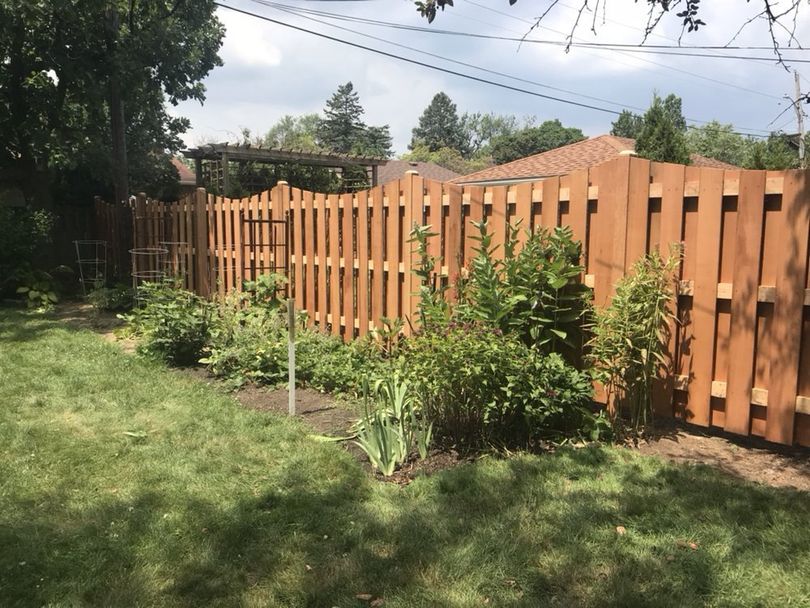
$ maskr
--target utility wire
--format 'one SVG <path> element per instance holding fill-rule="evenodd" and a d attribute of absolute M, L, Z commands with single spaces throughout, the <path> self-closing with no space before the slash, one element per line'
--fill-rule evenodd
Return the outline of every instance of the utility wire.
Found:
<path fill-rule="evenodd" d="M 775 95 L 770 94 L 713 78 L 657 62 L 650 59 L 635 57 L 625 51 L 613 50 L 614 53 L 630 57 L 639 61 L 683 74 L 689 77 L 700 79 L 705 81 L 740 90 L 753 94 L 780 100 L 782 99 Z M 534 21 L 510 14 L 479 3 L 474 0 L 467 0 L 468 3 L 483 9 L 509 18 L 525 24 L 534 25 Z M 543 29 L 562 36 L 567 36 L 567 33 L 539 24 L 538 28 Z"/>
<path fill-rule="evenodd" d="M 412 64 L 474 81 L 549 100 L 619 116 L 620 112 L 615 110 L 559 97 L 553 96 L 460 72 L 374 48 L 295 25 L 263 15 L 217 2 L 213 2 L 217 6 L 248 16 L 335 42 Z M 752 133 L 739 133 L 737 134 L 759 137 L 765 136 Z"/>
<path fill-rule="evenodd" d="M 381 42 L 438 59 L 498 76 L 552 90 L 576 96 L 617 106 L 623 109 L 631 109 L 643 112 L 647 109 L 599 97 L 592 96 L 582 93 L 531 80 L 490 69 L 473 64 L 453 59 L 439 54 L 430 52 L 358 31 L 347 28 L 312 17 L 300 14 L 295 10 L 288 10 L 288 8 L 281 8 L 282 5 L 272 5 L 278 10 L 343 31 Z M 274 4 L 253 0 L 263 4 L 268 5 Z"/>

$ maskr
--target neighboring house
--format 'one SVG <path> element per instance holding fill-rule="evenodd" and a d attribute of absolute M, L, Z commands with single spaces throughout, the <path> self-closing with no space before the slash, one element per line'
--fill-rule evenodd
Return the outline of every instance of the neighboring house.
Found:
<path fill-rule="evenodd" d="M 177 169 L 179 176 L 180 196 L 193 192 L 196 188 L 196 177 L 194 172 L 178 158 L 172 158 L 171 161 L 172 165 Z"/>
<path fill-rule="evenodd" d="M 568 174 L 576 170 L 583 169 L 629 154 L 635 154 L 635 140 L 611 135 L 601 135 L 483 170 L 451 180 L 453 183 L 464 184 L 489 185 L 539 180 L 548 177 Z M 690 154 L 692 166 L 731 169 L 739 168 L 724 162 L 696 154 Z"/>
<path fill-rule="evenodd" d="M 436 164 L 431 162 L 424 162 L 400 160 L 389 160 L 387 163 L 378 167 L 377 184 L 384 184 L 402 178 L 407 171 L 417 171 L 422 178 L 446 182 L 459 178 L 459 174 Z"/>

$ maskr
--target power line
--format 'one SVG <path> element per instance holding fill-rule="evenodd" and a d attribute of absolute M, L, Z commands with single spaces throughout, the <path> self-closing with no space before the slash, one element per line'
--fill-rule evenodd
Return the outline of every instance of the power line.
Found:
<path fill-rule="evenodd" d="M 345 40 L 326 34 L 288 23 L 263 15 L 220 3 L 214 2 L 217 6 L 265 21 L 302 32 L 335 42 L 377 54 L 394 59 L 474 81 L 541 98 L 566 104 L 602 112 L 618 116 L 621 112 L 611 109 L 553 96 L 464 73 L 399 55 L 350 41 Z M 758 137 L 765 137 L 762 135 L 751 133 L 739 133 L 737 134 Z M 691 121 L 695 122 L 706 122 L 704 121 Z"/>
<path fill-rule="evenodd" d="M 576 96 L 617 106 L 623 109 L 631 109 L 644 112 L 645 108 L 628 105 L 623 103 L 562 88 L 483 67 L 413 47 L 344 27 L 315 18 L 300 14 L 294 8 L 260 0 L 253 1 L 302 18 L 343 31 L 425 55 L 459 65 L 502 77 L 548 89 L 570 94 Z"/>
<path fill-rule="evenodd" d="M 699 74 L 657 62 L 650 59 L 635 57 L 624 51 L 613 49 L 612 52 L 632 58 L 642 62 L 683 74 L 689 77 L 700 79 L 705 81 L 740 90 L 753 94 L 774 99 L 781 99 L 780 97 L 760 91 Z M 534 21 L 516 16 L 479 3 L 474 0 L 467 0 L 468 3 L 487 11 L 507 17 L 525 24 L 534 25 Z M 537 27 L 562 36 L 567 36 L 567 33 L 542 25 L 538 25 Z"/>

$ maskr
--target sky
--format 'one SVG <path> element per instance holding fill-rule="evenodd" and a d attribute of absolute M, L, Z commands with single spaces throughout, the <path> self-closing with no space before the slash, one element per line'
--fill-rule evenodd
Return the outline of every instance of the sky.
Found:
<path fill-rule="evenodd" d="M 689 121 L 721 120 L 742 130 L 764 132 L 779 128 L 796 132 L 795 114 L 784 96 L 794 92 L 793 74 L 773 62 L 628 53 L 603 49 L 572 48 L 566 53 L 563 47 L 402 30 L 308 14 L 309 18 L 280 9 L 272 4 L 441 30 L 520 38 L 528 33 L 533 21 L 549 4 L 547 0 L 520 0 L 510 8 L 508 0 L 455 0 L 456 6 L 439 14 L 431 26 L 418 15 L 411 0 L 219 0 L 223 4 L 418 61 L 540 93 L 617 112 L 624 108 L 636 111 L 647 107 L 655 90 L 662 95 L 674 93 L 683 99 L 683 113 Z M 457 105 L 459 112 L 490 112 L 535 117 L 538 122 L 555 118 L 592 136 L 608 133 L 615 115 L 477 82 L 355 48 L 219 7 L 217 15 L 227 29 L 220 55 L 225 65 L 215 68 L 204 81 L 207 90 L 205 104 L 190 100 L 170 109 L 172 114 L 189 117 L 192 127 L 183 138 L 188 147 L 211 141 L 236 142 L 243 127 L 262 135 L 282 116 L 319 112 L 339 85 L 351 80 L 359 94 L 367 125 L 390 125 L 396 154 L 406 152 L 412 130 L 434 94 L 444 90 Z M 590 31 L 593 15 L 585 13 L 574 40 L 582 42 L 641 44 L 647 2 L 611 0 L 596 21 L 596 34 Z M 682 39 L 684 45 L 726 45 L 743 22 L 756 13 L 762 0 L 718 0 L 703 4 L 701 17 L 708 25 Z M 561 0 L 527 38 L 562 42 L 574 23 L 579 0 Z M 646 44 L 675 45 L 681 30 L 676 16 L 666 16 Z M 771 44 L 765 23 L 756 21 L 742 31 L 735 44 L 757 46 Z M 796 37 L 804 43 L 810 42 L 810 10 L 803 5 Z M 772 51 L 707 51 L 711 54 L 773 56 Z M 802 80 L 803 92 L 810 92 L 810 63 L 790 65 L 809 76 Z M 810 60 L 810 50 L 788 56 Z M 479 71 L 477 67 L 500 72 L 514 78 Z M 435 57 L 392 45 L 410 46 Z M 448 59 L 463 62 L 473 67 L 450 63 Z M 353 31 L 337 30 L 330 23 Z"/>

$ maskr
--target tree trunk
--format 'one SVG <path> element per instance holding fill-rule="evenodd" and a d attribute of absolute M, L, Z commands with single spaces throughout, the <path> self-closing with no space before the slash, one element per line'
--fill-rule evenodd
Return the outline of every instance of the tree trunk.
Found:
<path fill-rule="evenodd" d="M 110 59 L 110 69 L 108 77 L 111 138 L 113 169 L 112 179 L 116 202 L 125 201 L 129 197 L 128 168 L 124 111 L 121 88 L 121 73 L 118 53 L 119 17 L 117 5 L 113 0 L 108 11 L 108 25 L 107 48 Z"/>

